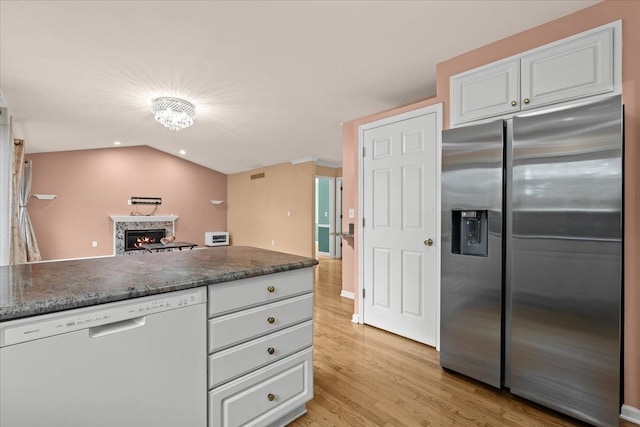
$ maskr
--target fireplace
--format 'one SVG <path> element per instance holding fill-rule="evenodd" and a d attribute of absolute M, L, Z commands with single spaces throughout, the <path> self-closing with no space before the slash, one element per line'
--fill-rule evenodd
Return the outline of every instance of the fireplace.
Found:
<path fill-rule="evenodd" d="M 125 251 L 139 250 L 145 244 L 160 243 L 161 239 L 166 236 L 166 229 L 149 229 L 137 230 L 129 229 L 125 231 Z"/>
<path fill-rule="evenodd" d="M 168 215 L 170 216 L 125 216 L 111 215 L 110 217 L 113 222 L 114 250 L 113 254 L 117 256 L 128 255 L 134 255 L 145 251 L 142 249 L 129 248 L 133 245 L 128 243 L 127 234 L 133 232 L 140 232 L 159 231 L 164 234 L 150 237 L 155 237 L 158 243 L 162 237 L 171 236 L 175 236 L 175 222 L 179 216 Z"/>

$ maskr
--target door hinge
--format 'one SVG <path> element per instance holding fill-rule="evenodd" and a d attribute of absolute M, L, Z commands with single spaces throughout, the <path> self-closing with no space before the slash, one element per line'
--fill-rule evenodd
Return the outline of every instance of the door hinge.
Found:
<path fill-rule="evenodd" d="M 362 147 L 362 157 L 365 157 L 366 153 L 366 148 L 364 147 Z"/>
<path fill-rule="evenodd" d="M 364 229 L 365 225 L 365 218 L 362 218 L 362 226 Z"/>
<path fill-rule="evenodd" d="M 362 289 L 362 296 L 364 300 L 365 297 L 365 289 Z"/>

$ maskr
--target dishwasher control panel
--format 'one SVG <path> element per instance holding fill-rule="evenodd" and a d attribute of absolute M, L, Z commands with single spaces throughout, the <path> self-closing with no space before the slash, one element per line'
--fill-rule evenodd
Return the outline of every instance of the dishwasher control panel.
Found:
<path fill-rule="evenodd" d="M 90 307 L 71 310 L 58 313 L 11 321 L 0 324 L 0 347 L 17 344 L 61 334 L 141 317 L 206 302 L 206 287 L 189 290 L 172 292 L 160 295 L 145 297 L 112 303 L 103 304 Z"/>

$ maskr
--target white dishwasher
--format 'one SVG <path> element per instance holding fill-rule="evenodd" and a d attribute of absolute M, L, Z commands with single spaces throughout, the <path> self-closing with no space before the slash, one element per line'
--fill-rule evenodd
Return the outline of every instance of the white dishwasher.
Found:
<path fill-rule="evenodd" d="M 206 288 L 197 288 L 23 319 L 0 323 L 0 427 L 205 427 L 207 410 L 206 339 Z"/>

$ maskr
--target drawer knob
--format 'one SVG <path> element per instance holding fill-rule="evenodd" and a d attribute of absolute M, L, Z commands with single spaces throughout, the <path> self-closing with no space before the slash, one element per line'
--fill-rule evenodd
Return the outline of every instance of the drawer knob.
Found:
<path fill-rule="evenodd" d="M 269 393 L 267 397 L 269 401 L 274 401 L 275 399 L 275 395 L 271 393 Z"/>
<path fill-rule="evenodd" d="M 273 355 L 275 353 L 275 349 L 273 347 L 269 347 L 267 350 L 267 352 L 271 355 Z"/>
<path fill-rule="evenodd" d="M 272 285 L 267 288 L 269 290 L 267 291 L 271 293 L 275 292 L 275 287 Z"/>
<path fill-rule="evenodd" d="M 269 324 L 273 324 L 275 322 L 275 318 L 273 317 L 268 317 L 267 321 L 268 321 Z"/>
<path fill-rule="evenodd" d="M 523 102 L 526 104 L 529 104 L 530 103 L 530 99 L 529 98 L 525 98 Z"/>

